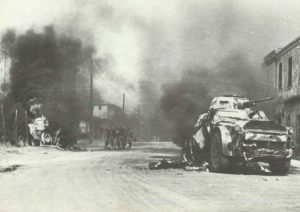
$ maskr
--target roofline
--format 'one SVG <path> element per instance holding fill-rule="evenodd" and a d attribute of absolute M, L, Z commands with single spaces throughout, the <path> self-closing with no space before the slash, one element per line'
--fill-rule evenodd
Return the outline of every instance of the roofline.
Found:
<path fill-rule="evenodd" d="M 277 59 L 285 52 L 289 50 L 295 46 L 296 44 L 300 45 L 300 36 L 299 36 L 293 40 L 283 47 L 276 50 L 273 50 L 264 57 L 264 63 L 268 65 L 275 61 Z"/>
<path fill-rule="evenodd" d="M 293 40 L 287 44 L 287 45 L 282 48 L 277 52 L 276 53 L 277 57 L 278 56 L 285 51 L 289 49 L 297 43 L 300 44 L 299 42 L 300 40 L 300 36 L 299 36 Z"/>

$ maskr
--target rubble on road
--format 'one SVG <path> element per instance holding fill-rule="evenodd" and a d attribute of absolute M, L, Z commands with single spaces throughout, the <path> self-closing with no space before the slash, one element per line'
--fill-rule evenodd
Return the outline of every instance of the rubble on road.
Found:
<path fill-rule="evenodd" d="M 166 160 L 168 159 L 164 158 L 161 161 L 157 162 L 150 162 L 149 164 L 149 168 L 150 170 L 169 169 L 183 169 L 187 171 L 207 171 L 208 169 L 209 164 L 206 162 L 204 162 L 200 164 L 190 164 L 186 162 L 178 161 Z"/>
<path fill-rule="evenodd" d="M 186 164 L 188 165 L 184 166 L 184 170 L 189 171 L 209 171 L 209 163 L 205 161 L 200 164 L 196 165 L 192 165 L 192 164 L 190 165 Z"/>
<path fill-rule="evenodd" d="M 209 171 L 209 163 L 205 161 L 203 161 L 200 163 L 189 163 L 185 161 L 174 161 L 170 159 L 163 158 L 163 159 L 157 162 L 149 162 L 149 167 L 148 165 L 149 170 L 171 169 L 183 169 L 186 171 Z M 262 164 L 257 162 L 248 162 L 246 163 L 236 164 L 234 167 L 233 165 L 229 171 L 229 173 L 251 174 L 259 174 L 268 175 L 272 172 L 269 169 Z"/>
<path fill-rule="evenodd" d="M 15 164 L 16 165 L 12 165 L 5 167 L 0 167 L 0 173 L 9 172 L 15 171 L 17 168 L 21 167 L 21 165 Z"/>

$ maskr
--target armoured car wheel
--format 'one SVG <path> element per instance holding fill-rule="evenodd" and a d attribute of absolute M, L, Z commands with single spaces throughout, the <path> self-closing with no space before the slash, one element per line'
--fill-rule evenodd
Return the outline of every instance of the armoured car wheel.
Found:
<path fill-rule="evenodd" d="M 52 144 L 52 135 L 51 137 L 50 133 L 46 132 L 43 132 L 41 135 L 41 141 L 43 145 L 49 144 L 47 145 Z"/>
<path fill-rule="evenodd" d="M 290 166 L 291 163 L 291 159 L 286 159 L 284 160 L 276 160 L 269 162 L 270 169 L 273 174 L 284 175 L 286 175 L 288 173 Z"/>
<path fill-rule="evenodd" d="M 223 156 L 222 149 L 222 143 L 220 134 L 217 131 L 212 137 L 211 142 L 210 153 L 211 171 L 216 172 L 222 172 L 227 170 L 229 163 L 227 159 Z"/>

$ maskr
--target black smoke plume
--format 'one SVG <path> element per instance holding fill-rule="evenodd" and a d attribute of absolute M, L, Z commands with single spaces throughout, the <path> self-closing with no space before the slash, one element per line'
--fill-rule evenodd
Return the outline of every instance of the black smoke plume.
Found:
<path fill-rule="evenodd" d="M 173 142 L 181 147 L 185 139 L 192 135 L 193 131 L 193 127 L 196 122 L 199 115 L 207 111 L 211 101 L 214 96 L 229 94 L 243 95 L 252 98 L 259 98 L 268 95 L 268 87 L 260 82 L 263 81 L 263 72 L 259 73 L 248 61 L 246 56 L 237 52 L 233 52 L 217 64 L 215 70 L 208 70 L 200 67 L 185 71 L 181 80 L 182 81 L 166 84 L 163 87 L 163 94 L 160 100 L 161 108 L 166 118 L 172 126 L 173 130 Z"/>
<path fill-rule="evenodd" d="M 8 123 L 12 123 L 14 111 L 11 111 L 14 105 L 22 105 L 28 112 L 32 119 L 39 114 L 34 114 L 29 111 L 30 104 L 42 104 L 41 113 L 49 119 L 51 125 L 55 127 L 62 127 L 70 136 L 70 142 L 76 140 L 77 130 L 79 119 L 83 117 L 85 112 L 83 105 L 78 100 L 76 92 L 78 84 L 77 75 L 78 72 L 88 58 L 90 58 L 93 51 L 91 47 L 85 47 L 78 39 L 57 34 L 52 26 L 47 26 L 42 33 L 29 30 L 23 34 L 18 35 L 12 30 L 6 32 L 2 38 L 2 46 L 8 50 L 9 56 L 11 60 L 10 77 L 10 90 L 6 100 L 5 108 L 10 116 L 7 117 Z"/>

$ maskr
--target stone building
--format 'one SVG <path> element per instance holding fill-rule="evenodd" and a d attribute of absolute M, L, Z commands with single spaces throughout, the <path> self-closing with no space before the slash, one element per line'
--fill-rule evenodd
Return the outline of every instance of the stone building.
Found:
<path fill-rule="evenodd" d="M 107 128 L 116 127 L 121 127 L 123 123 L 123 118 L 124 118 L 122 110 L 122 108 L 116 105 L 112 104 L 106 104 L 101 103 L 97 104 L 94 104 L 93 111 L 93 137 L 96 139 L 100 139 L 104 140 L 105 139 L 106 131 Z M 80 137 L 86 137 L 89 132 L 90 128 L 89 124 L 89 120 L 81 120 L 79 126 L 79 131 Z"/>
<path fill-rule="evenodd" d="M 282 124 L 287 126 L 291 126 L 294 130 L 294 138 L 297 150 L 299 151 L 300 143 L 300 36 L 295 39 L 282 48 L 274 50 L 264 57 L 264 68 L 272 85 L 273 89 L 272 94 L 273 92 L 274 100 L 273 117 L 276 121 Z"/>

